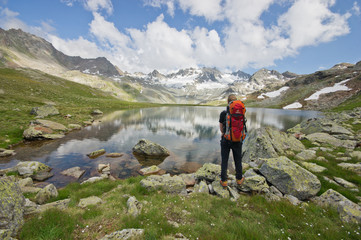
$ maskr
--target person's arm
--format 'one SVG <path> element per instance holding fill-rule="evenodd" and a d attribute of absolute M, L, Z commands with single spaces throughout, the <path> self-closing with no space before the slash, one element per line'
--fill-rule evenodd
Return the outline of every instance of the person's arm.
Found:
<path fill-rule="evenodd" d="M 224 129 L 223 124 L 221 123 L 219 123 L 220 130 L 222 134 L 223 137 L 224 133 L 224 131 L 223 133 Z"/>

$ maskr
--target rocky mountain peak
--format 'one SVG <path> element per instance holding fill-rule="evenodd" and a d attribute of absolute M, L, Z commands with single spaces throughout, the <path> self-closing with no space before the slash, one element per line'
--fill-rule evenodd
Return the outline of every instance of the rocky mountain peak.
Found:
<path fill-rule="evenodd" d="M 251 82 L 258 83 L 256 84 L 262 85 L 266 82 L 274 81 L 273 82 L 284 80 L 284 76 L 280 73 L 278 71 L 265 69 L 266 68 L 262 68 L 262 69 L 258 71 L 251 76 L 250 81 Z"/>
<path fill-rule="evenodd" d="M 335 65 L 330 69 L 343 69 L 350 68 L 354 66 L 354 64 L 348 63 L 340 63 Z"/>

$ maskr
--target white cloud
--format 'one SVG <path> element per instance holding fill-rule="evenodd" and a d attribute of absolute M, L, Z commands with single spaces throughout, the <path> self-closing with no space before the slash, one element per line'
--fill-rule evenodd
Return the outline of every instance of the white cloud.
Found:
<path fill-rule="evenodd" d="M 353 5 L 352 11 L 353 11 L 355 15 L 359 16 L 361 14 L 360 7 L 358 3 L 358 2 L 355 1 Z"/>
<path fill-rule="evenodd" d="M 66 4 L 70 6 L 77 1 L 82 3 L 85 8 L 93 13 L 93 18 L 89 25 L 89 32 L 93 38 L 87 39 L 81 36 L 75 39 L 62 39 L 54 35 L 55 30 L 50 21 L 42 22 L 41 26 L 33 27 L 27 25 L 19 19 L 19 13 L 6 9 L 0 9 L 0 26 L 6 29 L 13 28 L 20 28 L 24 30 L 46 38 L 53 43 L 55 47 L 67 54 L 85 57 L 93 57 L 104 56 L 123 70 L 134 72 L 139 71 L 147 72 L 156 69 L 167 72 L 182 68 L 199 65 L 216 67 L 222 69 L 236 70 L 250 67 L 257 68 L 272 66 L 276 60 L 295 55 L 304 47 L 331 41 L 338 37 L 349 33 L 348 19 L 351 13 L 342 14 L 331 11 L 336 0 L 260 0 L 256 1 L 250 0 L 144 0 L 144 5 L 161 8 L 165 6 L 169 14 L 174 17 L 177 8 L 182 10 L 185 16 L 193 16 L 204 17 L 208 22 L 207 26 L 188 26 L 188 30 L 172 28 L 165 20 L 163 14 L 153 21 L 148 23 L 141 29 L 132 28 L 126 29 L 118 29 L 114 23 L 107 20 L 100 10 L 105 10 L 108 14 L 112 14 L 114 10 L 111 0 L 61 0 Z M 283 13 L 276 17 L 275 23 L 264 23 L 262 15 L 267 14 L 272 4 L 282 4 Z M 361 12 L 358 3 L 354 2 L 352 12 Z M 222 29 L 213 27 L 214 22 L 221 23 Z"/>
<path fill-rule="evenodd" d="M 306 46 L 319 44 L 319 43 L 332 41 L 336 37 L 344 35 L 350 32 L 347 22 L 347 20 L 350 16 L 349 12 L 343 15 L 331 12 L 329 8 L 333 6 L 336 0 L 297 0 L 289 10 L 279 18 L 278 24 L 282 27 L 285 34 L 289 36 L 291 48 L 296 49 Z"/>
<path fill-rule="evenodd" d="M 164 16 L 160 15 L 155 21 L 147 25 L 146 30 L 142 31 L 137 29 L 127 29 L 133 41 L 133 47 L 136 52 L 139 63 L 141 68 L 156 69 L 163 71 L 175 70 L 179 68 L 187 67 L 196 65 L 193 55 L 192 40 L 186 31 L 184 30 L 179 31 L 174 28 L 169 27 L 169 25 L 164 22 Z"/>
<path fill-rule="evenodd" d="M 102 9 L 106 10 L 108 14 L 112 14 L 113 12 L 113 6 L 111 0 L 86 0 L 84 4 L 86 8 L 93 12 L 97 12 Z"/>

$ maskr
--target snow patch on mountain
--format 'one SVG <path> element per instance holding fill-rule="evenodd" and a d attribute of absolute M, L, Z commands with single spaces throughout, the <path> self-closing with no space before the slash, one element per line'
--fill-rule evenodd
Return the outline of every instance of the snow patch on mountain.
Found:
<path fill-rule="evenodd" d="M 324 94 L 329 93 L 340 91 L 344 91 L 353 90 L 344 85 L 344 84 L 350 80 L 352 79 L 347 79 L 335 84 L 331 87 L 327 87 L 320 90 L 316 92 L 309 97 L 305 99 L 306 101 L 313 100 L 318 100 L 320 96 L 320 95 Z"/>
<path fill-rule="evenodd" d="M 302 108 L 302 104 L 298 102 L 294 102 L 294 103 L 288 105 L 282 108 L 285 109 L 297 109 Z"/>
<path fill-rule="evenodd" d="M 282 92 L 287 90 L 290 88 L 286 86 L 284 87 L 283 87 L 275 91 L 270 92 L 266 93 L 263 93 L 256 98 L 260 99 L 264 99 L 265 97 L 266 96 L 270 98 L 272 98 L 280 96 Z"/>

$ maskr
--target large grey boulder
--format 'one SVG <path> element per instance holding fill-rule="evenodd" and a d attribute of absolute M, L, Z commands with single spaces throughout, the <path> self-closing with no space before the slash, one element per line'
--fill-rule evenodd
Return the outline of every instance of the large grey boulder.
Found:
<path fill-rule="evenodd" d="M 332 189 L 329 189 L 320 196 L 313 199 L 312 200 L 318 204 L 322 206 L 330 206 L 336 208 L 342 220 L 346 222 L 354 222 L 360 224 L 361 222 L 361 207 L 348 199 L 341 194 L 336 191 Z"/>
<path fill-rule="evenodd" d="M 145 139 L 141 139 L 132 149 L 134 154 L 147 157 L 165 157 L 169 156 L 170 153 L 169 152 L 166 148 L 158 144 L 151 141 Z"/>
<path fill-rule="evenodd" d="M 289 135 L 274 128 L 268 127 L 264 127 L 256 129 L 250 131 L 249 135 L 244 142 L 243 151 L 244 152 L 243 159 L 244 162 L 255 162 L 256 164 L 260 163 L 259 159 L 264 158 L 273 158 L 277 157 L 281 155 L 286 155 L 290 151 L 301 151 L 305 149 L 304 145 L 292 135 Z"/>
<path fill-rule="evenodd" d="M 294 196 L 301 200 L 305 200 L 310 198 L 316 195 L 319 191 L 321 187 L 321 184 L 319 180 L 315 175 L 291 161 L 286 157 L 282 156 L 277 158 L 264 159 L 264 162 L 261 166 L 259 170 L 263 176 L 265 176 L 267 180 L 284 194 L 289 194 Z"/>
<path fill-rule="evenodd" d="M 329 134 L 325 133 L 314 133 L 307 135 L 305 138 L 311 141 L 312 142 L 314 142 L 322 144 L 329 144 L 338 147 L 344 147 L 350 149 L 354 149 L 356 146 L 356 141 L 348 140 L 341 140 Z"/>
<path fill-rule="evenodd" d="M 33 124 L 38 125 L 49 128 L 56 131 L 56 130 L 61 131 L 67 131 L 68 129 L 62 124 L 48 120 L 39 119 L 35 121 L 34 120 Z"/>
<path fill-rule="evenodd" d="M 158 189 L 165 191 L 166 193 L 185 194 L 186 192 L 186 185 L 181 177 L 177 176 L 173 176 L 173 177 L 168 174 L 160 176 L 158 175 L 152 175 L 144 179 L 140 182 L 141 186 L 142 186 L 150 190 L 160 190 Z"/>
<path fill-rule="evenodd" d="M 120 240 L 137 239 L 142 239 L 142 238 L 144 234 L 144 229 L 125 229 L 123 230 L 114 232 L 105 236 L 99 240 Z"/>
<path fill-rule="evenodd" d="M 62 133 L 55 133 L 53 132 L 55 131 L 50 128 L 38 125 L 30 125 L 23 133 L 23 138 L 27 140 L 49 139 L 59 139 L 64 137 L 65 135 Z"/>
<path fill-rule="evenodd" d="M 36 107 L 32 108 L 30 114 L 35 115 L 40 118 L 43 118 L 48 116 L 57 115 L 59 114 L 59 110 L 52 105 L 44 105 L 46 106 Z"/>
<path fill-rule="evenodd" d="M 15 237 L 22 226 L 24 222 L 23 213 L 24 213 L 25 199 L 18 185 L 15 181 L 14 177 L 1 177 L 0 180 L 0 229 L 5 231 L 3 236 L 8 235 Z"/>

